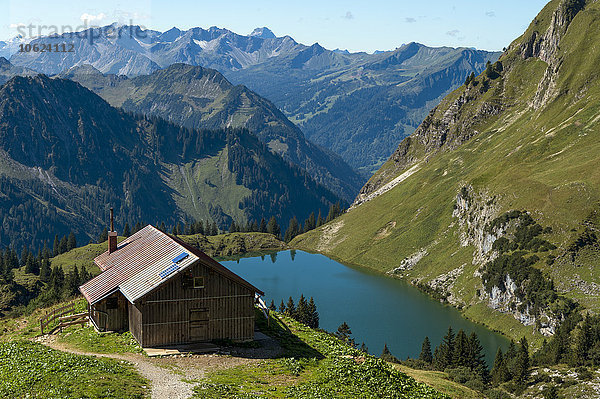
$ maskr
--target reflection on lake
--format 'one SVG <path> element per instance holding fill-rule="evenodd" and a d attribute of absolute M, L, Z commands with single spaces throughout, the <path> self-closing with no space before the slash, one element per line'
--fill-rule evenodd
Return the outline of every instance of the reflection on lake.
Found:
<path fill-rule="evenodd" d="M 291 250 L 258 257 L 245 258 L 221 263 L 265 292 L 265 301 L 268 305 L 273 299 L 278 308 L 282 298 L 286 303 L 290 294 L 296 303 L 301 293 L 307 298 L 314 297 L 320 316 L 320 327 L 333 332 L 344 320 L 350 327 L 357 344 L 365 343 L 373 354 L 380 355 L 385 342 L 396 357 L 404 360 L 407 356 L 418 357 L 424 336 L 429 336 L 433 348 L 439 344 L 449 325 L 456 331 L 462 329 L 468 333 L 475 331 L 485 349 L 486 358 L 490 366 L 499 345 L 505 350 L 508 345 L 507 339 L 463 318 L 458 310 L 439 303 L 405 282 L 367 271 L 349 267 L 321 255 Z"/>

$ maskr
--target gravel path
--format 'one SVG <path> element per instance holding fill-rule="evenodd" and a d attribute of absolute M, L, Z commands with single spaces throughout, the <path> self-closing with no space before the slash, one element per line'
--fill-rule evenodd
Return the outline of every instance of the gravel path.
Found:
<path fill-rule="evenodd" d="M 177 373 L 177 362 L 161 362 L 162 359 L 151 360 L 140 354 L 127 353 L 125 354 L 102 354 L 87 352 L 76 350 L 59 343 L 52 337 L 44 337 L 47 338 L 37 341 L 52 348 L 58 350 L 80 355 L 96 356 L 115 359 L 130 362 L 135 366 L 140 374 L 151 382 L 151 398 L 156 399 L 186 399 L 191 397 L 193 393 L 192 389 L 194 384 L 189 383 L 182 381 L 182 378 L 191 379 L 198 379 L 203 377 L 205 371 L 201 368 L 195 367 L 186 367 L 185 372 Z M 158 366 L 162 363 L 164 367 Z"/>
<path fill-rule="evenodd" d="M 224 355 L 214 354 L 183 356 L 171 356 L 160 358 L 149 358 L 141 354 L 131 353 L 118 354 L 114 353 L 104 354 L 82 351 L 75 349 L 57 341 L 55 335 L 48 335 L 36 338 L 35 341 L 50 347 L 53 349 L 80 355 L 96 356 L 115 359 L 132 363 L 141 375 L 151 382 L 151 399 L 189 399 L 193 394 L 194 383 L 189 383 L 181 380 L 199 380 L 204 378 L 205 371 L 230 368 L 243 365 L 260 364 L 263 359 L 275 357 L 282 353 L 282 348 L 276 341 L 262 334 L 258 334 L 256 338 L 260 344 L 260 348 L 233 348 Z"/>

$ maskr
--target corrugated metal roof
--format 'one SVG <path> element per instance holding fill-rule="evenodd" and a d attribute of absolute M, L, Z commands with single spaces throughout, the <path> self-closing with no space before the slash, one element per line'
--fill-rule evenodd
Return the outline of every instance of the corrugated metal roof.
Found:
<path fill-rule="evenodd" d="M 172 241 L 178 247 L 160 261 L 154 263 L 120 285 L 119 288 L 122 294 L 132 303 L 165 282 L 177 275 L 197 261 L 199 258 L 192 254 L 176 264 L 180 267 L 163 279 L 160 275 L 161 272 L 169 267 L 173 264 L 172 260 L 184 250 L 180 245 Z"/>
<path fill-rule="evenodd" d="M 79 288 L 87 301 L 93 304 L 119 289 L 128 300 L 132 302 L 140 298 L 175 276 L 198 260 L 207 266 L 258 293 L 264 293 L 202 252 L 163 232 L 150 225 L 148 225 L 119 244 L 116 251 L 111 254 L 107 251 L 95 258 L 95 262 L 103 272 Z M 179 266 L 176 271 L 162 278 L 159 274 L 174 263 Z M 184 252 L 190 255 L 179 260 Z"/>

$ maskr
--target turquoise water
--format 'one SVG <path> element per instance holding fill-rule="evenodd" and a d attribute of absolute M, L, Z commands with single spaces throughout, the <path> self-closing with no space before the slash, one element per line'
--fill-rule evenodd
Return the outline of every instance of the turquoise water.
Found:
<path fill-rule="evenodd" d="M 439 303 L 405 282 L 343 265 L 322 255 L 312 254 L 301 251 L 283 251 L 278 253 L 261 257 L 243 258 L 239 260 L 222 262 L 228 268 L 265 292 L 264 300 L 268 305 L 273 299 L 277 307 L 291 295 L 296 303 L 301 293 L 307 298 L 314 297 L 320 316 L 320 327 L 334 332 L 343 321 L 348 322 L 357 345 L 364 342 L 372 354 L 380 355 L 385 342 L 397 358 L 418 357 L 423 339 L 428 335 L 432 343 L 432 350 L 439 344 L 448 327 L 452 326 L 455 331 L 462 329 L 468 333 L 475 331 L 485 349 L 486 358 L 490 366 L 499 345 L 505 350 L 509 341 L 500 335 L 467 320 L 456 309 Z"/>

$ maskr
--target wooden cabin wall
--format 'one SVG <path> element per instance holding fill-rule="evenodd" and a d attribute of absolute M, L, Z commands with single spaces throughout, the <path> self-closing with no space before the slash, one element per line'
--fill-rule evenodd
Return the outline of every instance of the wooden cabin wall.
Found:
<path fill-rule="evenodd" d="M 101 329 L 106 329 L 106 331 L 123 331 L 128 329 L 128 301 L 119 291 L 114 293 L 93 306 L 92 315 L 97 326 Z M 118 306 L 115 308 L 109 308 L 109 304 L 111 301 Z"/>
<path fill-rule="evenodd" d="M 197 262 L 191 269 L 195 277 L 204 276 L 204 288 L 184 288 L 182 273 L 174 277 L 162 287 L 142 298 L 139 307 L 142 312 L 142 333 L 144 346 L 153 346 L 204 341 L 217 339 L 252 340 L 254 335 L 254 292 Z"/>
<path fill-rule="evenodd" d="M 142 326 L 142 312 L 134 304 L 128 303 L 128 311 L 129 327 L 130 331 L 134 337 L 143 348 L 145 345 L 143 341 Z"/>

